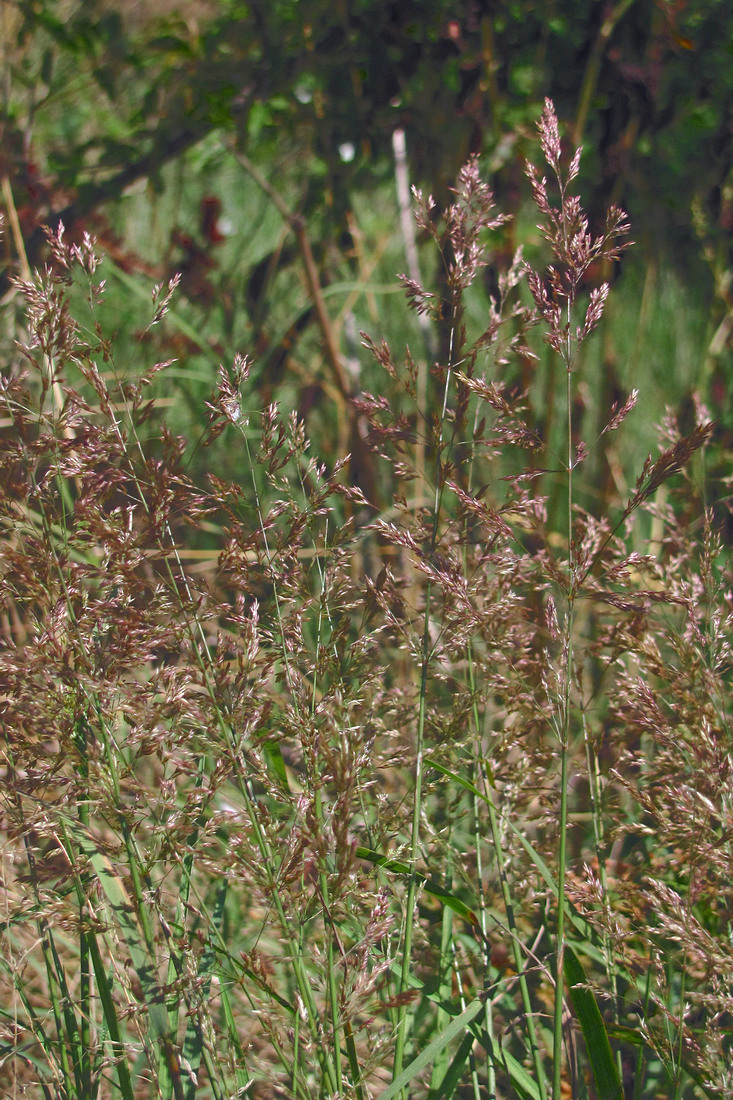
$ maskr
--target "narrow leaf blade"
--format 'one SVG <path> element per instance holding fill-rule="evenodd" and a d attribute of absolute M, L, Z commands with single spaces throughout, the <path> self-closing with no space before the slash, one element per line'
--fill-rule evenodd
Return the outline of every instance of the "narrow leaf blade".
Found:
<path fill-rule="evenodd" d="M 595 996 L 587 986 L 587 979 L 584 969 L 572 947 L 566 944 L 564 955 L 564 971 L 574 1009 L 582 1030 L 588 1055 L 595 1079 L 599 1100 L 623 1100 L 623 1090 L 603 1019 L 600 1012 Z"/>
<path fill-rule="evenodd" d="M 464 1030 L 479 1013 L 483 1009 L 484 1003 L 482 998 L 475 998 L 458 1017 L 454 1018 L 444 1031 L 434 1038 L 393 1081 L 383 1092 L 378 1095 L 377 1100 L 390 1100 L 401 1092 L 404 1087 L 419 1073 L 433 1062 L 438 1053 Z"/>
<path fill-rule="evenodd" d="M 416 872 L 416 879 L 422 885 L 423 889 L 475 927 L 479 927 L 479 921 L 476 913 L 459 898 L 446 889 L 433 882 L 420 872 Z M 400 860 L 392 859 L 370 849 L 358 846 L 355 853 L 358 858 L 364 859 L 393 873 L 403 875 L 408 875 L 412 872 L 409 864 Z"/>

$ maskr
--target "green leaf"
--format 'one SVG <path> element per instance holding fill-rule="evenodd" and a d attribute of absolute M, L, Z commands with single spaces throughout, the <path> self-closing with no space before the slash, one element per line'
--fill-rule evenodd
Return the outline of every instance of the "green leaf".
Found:
<path fill-rule="evenodd" d="M 125 1049 L 123 1043 L 109 979 L 103 965 L 96 935 L 92 931 L 88 935 L 88 943 L 104 1018 L 109 1034 L 114 1057 L 114 1063 L 117 1073 L 120 1092 L 123 1100 L 134 1100 L 134 1093 Z"/>
<path fill-rule="evenodd" d="M 685 1072 L 710 1100 L 717 1100 L 721 1094 L 718 1089 L 705 1082 L 704 1078 L 692 1063 L 687 1052 L 683 1051 L 680 1061 Z M 620 1025 L 612 1025 L 607 1028 L 609 1036 L 621 1042 L 625 1042 L 638 1047 L 643 1047 L 649 1045 L 640 1030 Z"/>
<path fill-rule="evenodd" d="M 550 888 L 557 901 L 558 895 L 558 888 L 554 877 L 543 859 L 533 846 L 522 833 L 511 821 L 507 820 L 506 823 L 515 834 L 531 858 L 543 878 Z M 566 899 L 565 904 L 567 914 L 578 932 L 589 942 L 592 938 L 592 930 L 589 924 L 583 919 Z"/>
<path fill-rule="evenodd" d="M 448 1002 L 452 999 L 453 976 L 453 958 L 454 940 L 453 931 L 454 915 L 449 906 L 444 906 L 442 910 L 440 953 L 438 963 L 438 994 L 443 1001 Z M 447 1048 L 440 1052 L 434 1061 L 431 1075 L 429 1096 L 430 1100 L 442 1094 L 443 1086 L 449 1068 L 448 1061 L 448 1052 Z M 439 1007 L 436 1020 L 436 1030 L 442 1030 L 451 1018 Z M 450 876 L 451 871 L 452 855 L 448 854 L 449 863 L 446 876 L 446 885 L 453 881 Z"/>
<path fill-rule="evenodd" d="M 437 1088 L 431 1090 L 429 1094 L 429 1100 L 450 1100 L 463 1077 L 464 1067 L 474 1043 L 474 1035 L 468 1030 Z"/>
<path fill-rule="evenodd" d="M 471 1028 L 475 1036 L 484 1048 L 496 1066 L 501 1066 L 509 1076 L 516 1091 L 523 1097 L 527 1097 L 531 1100 L 541 1100 L 540 1090 L 536 1082 L 522 1064 L 511 1053 L 496 1045 L 491 1041 L 483 1029 L 478 1029 L 474 1023 Z"/>
<path fill-rule="evenodd" d="M 376 1100 L 389 1100 L 400 1093 L 405 1086 L 419 1073 L 431 1064 L 440 1051 L 461 1033 L 482 1010 L 484 1006 L 483 998 L 475 998 L 458 1017 L 454 1018 L 444 1031 L 429 1043 L 424 1049 L 383 1092 L 379 1094 Z"/>
<path fill-rule="evenodd" d="M 286 766 L 279 743 L 271 740 L 263 743 L 263 754 L 267 770 L 270 776 L 284 795 L 290 792 Z"/>
<path fill-rule="evenodd" d="M 462 901 L 449 891 L 430 880 L 420 872 L 415 872 L 416 880 L 422 885 L 426 892 L 437 898 L 442 904 L 447 906 L 465 920 L 476 928 L 480 927 L 479 921 L 475 912 Z M 387 857 L 370 849 L 357 846 L 356 853 L 357 858 L 364 859 L 377 865 L 388 871 L 402 875 L 410 875 L 412 870 L 408 863 Z"/>
<path fill-rule="evenodd" d="M 245 1096 L 247 1088 L 251 1085 L 252 1081 L 246 1066 L 246 1057 L 238 1034 L 236 1019 L 228 991 L 228 983 L 224 975 L 218 972 L 220 979 L 220 999 L 226 1030 L 234 1058 L 237 1095 Z"/>
<path fill-rule="evenodd" d="M 600 1012 L 595 996 L 587 986 L 587 979 L 584 969 L 572 947 L 568 943 L 564 951 L 564 975 L 569 987 L 570 995 L 581 1028 L 596 1084 L 599 1100 L 623 1100 L 623 1090 L 603 1019 Z"/>
<path fill-rule="evenodd" d="M 541 1095 L 539 1087 L 522 1064 L 508 1051 L 501 1050 L 501 1059 L 508 1074 L 516 1090 L 533 1100 L 541 1100 Z"/>
<path fill-rule="evenodd" d="M 490 801 L 473 783 L 439 763 L 432 758 L 427 758 L 426 763 L 433 768 L 450 779 L 468 792 L 477 797 L 488 805 L 491 805 Z"/>

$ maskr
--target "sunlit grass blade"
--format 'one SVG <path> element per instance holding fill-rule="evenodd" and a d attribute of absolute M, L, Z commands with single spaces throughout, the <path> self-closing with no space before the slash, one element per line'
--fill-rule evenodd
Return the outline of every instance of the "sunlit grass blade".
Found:
<path fill-rule="evenodd" d="M 450 1100 L 461 1083 L 464 1077 L 464 1070 L 475 1041 L 474 1035 L 469 1030 L 464 1036 L 450 1063 L 441 1075 L 439 1082 L 429 1093 L 429 1100 Z M 444 1048 L 436 1057 L 436 1065 L 438 1060 L 448 1049 Z"/>
<path fill-rule="evenodd" d="M 487 1052 L 498 1068 L 502 1067 L 509 1077 L 514 1088 L 520 1097 L 525 1097 L 529 1100 L 541 1100 L 541 1091 L 534 1079 L 520 1061 L 508 1051 L 490 1042 L 483 1029 L 479 1029 L 474 1022 L 471 1027 L 474 1036 L 487 1050 Z"/>
<path fill-rule="evenodd" d="M 460 787 L 480 799 L 489 806 L 489 799 L 472 782 L 438 761 L 432 757 L 426 757 L 425 763 L 449 778 Z"/>
<path fill-rule="evenodd" d="M 545 861 L 531 843 L 511 821 L 507 821 L 508 826 L 515 834 L 520 842 L 527 852 L 556 899 L 559 893 L 556 880 Z M 593 937 L 591 926 L 584 920 L 570 904 L 566 901 L 566 914 L 578 932 L 591 942 Z"/>
<path fill-rule="evenodd" d="M 289 795 L 290 791 L 287 769 L 280 745 L 272 740 L 266 740 L 263 745 L 262 752 L 269 775 L 283 793 Z"/>
<path fill-rule="evenodd" d="M 475 998 L 461 1014 L 453 1019 L 450 1024 L 425 1047 L 392 1082 L 384 1091 L 378 1094 L 376 1100 L 391 1100 L 401 1092 L 413 1079 L 418 1074 L 431 1065 L 435 1058 L 442 1050 L 462 1033 L 483 1009 L 484 1003 L 483 998 Z"/>

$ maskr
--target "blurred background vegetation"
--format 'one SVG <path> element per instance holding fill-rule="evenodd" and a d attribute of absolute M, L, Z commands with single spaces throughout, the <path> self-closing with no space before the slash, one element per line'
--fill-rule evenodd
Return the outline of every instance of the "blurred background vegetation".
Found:
<path fill-rule="evenodd" d="M 572 142 L 584 146 L 579 185 L 592 223 L 600 227 L 610 201 L 628 210 L 636 243 L 615 272 L 604 337 L 591 343 L 579 390 L 586 438 L 594 438 L 611 403 L 638 386 L 642 396 L 639 439 L 627 432 L 622 456 L 607 447 L 588 481 L 623 492 L 651 445 L 651 426 L 670 405 L 686 420 L 696 392 L 720 421 L 713 482 L 724 475 L 733 419 L 728 398 L 731 377 L 733 178 L 733 9 L 727 0 L 418 0 L 159 0 L 7 0 L 2 5 L 2 202 L 7 214 L 2 260 L 2 293 L 12 301 L 11 278 L 44 261 L 43 225 L 63 222 L 72 240 L 89 229 L 107 253 L 102 329 L 116 332 L 115 368 L 135 378 L 156 359 L 178 359 L 157 399 L 173 427 L 188 439 L 193 463 L 217 366 L 241 352 L 252 356 L 252 413 L 273 399 L 302 413 L 316 452 L 328 461 L 358 444 L 347 402 L 352 392 L 385 386 L 360 346 L 360 330 L 428 358 L 441 355 L 406 310 L 395 274 L 408 268 L 395 183 L 395 131 L 405 132 L 408 180 L 446 204 L 457 172 L 470 154 L 480 153 L 483 172 L 512 221 L 498 237 L 483 289 L 490 296 L 520 241 L 536 261 L 542 246 L 524 177 L 524 158 L 538 160 L 535 121 L 549 95 Z M 146 332 L 151 286 L 181 272 L 182 282 L 166 325 Z M 550 438 L 556 380 L 545 356 L 532 385 L 533 410 Z M 353 475 L 377 501 L 381 491 L 365 458 Z M 426 285 L 441 281 L 434 256 L 417 242 Z M 223 452 L 221 472 L 237 477 L 238 455 Z M 531 366 L 519 362 L 506 367 L 524 388 Z M 487 298 L 474 303 L 477 328 L 485 314 Z"/>

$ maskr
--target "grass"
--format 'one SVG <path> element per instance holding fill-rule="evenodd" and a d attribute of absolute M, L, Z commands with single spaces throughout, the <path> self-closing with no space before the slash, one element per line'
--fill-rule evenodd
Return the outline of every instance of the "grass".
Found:
<path fill-rule="evenodd" d="M 86 1098 L 375 1097 L 683 1097 L 724 1095 L 731 1087 L 730 574 L 716 512 L 703 497 L 700 455 L 716 454 L 715 428 L 698 402 L 684 431 L 670 412 L 657 450 L 634 475 L 616 475 L 627 418 L 648 425 L 627 389 L 586 439 L 581 370 L 586 340 L 601 320 L 608 287 L 586 285 L 590 269 L 611 269 L 626 241 L 625 215 L 612 209 L 603 233 L 591 236 L 572 188 L 577 162 L 564 163 L 552 104 L 546 104 L 539 135 L 552 186 L 528 169 L 552 264 L 538 271 L 515 258 L 479 326 L 475 292 L 502 221 L 474 160 L 462 170 L 452 207 L 441 216 L 418 194 L 417 223 L 444 265 L 434 290 L 407 281 L 408 301 L 432 324 L 440 357 L 431 372 L 417 357 L 399 361 L 379 336 L 362 338 L 381 380 L 372 393 L 339 394 L 350 456 L 315 456 L 298 413 L 253 406 L 252 361 L 238 355 L 207 399 L 208 428 L 195 460 L 165 423 L 166 365 L 123 371 L 101 321 L 102 288 L 93 242 L 50 237 L 50 267 L 17 290 L 24 299 L 26 335 L 2 382 L 0 711 L 3 719 L 3 932 L 0 1079 L 7 1096 Z M 175 284 L 158 288 L 143 345 L 176 313 Z M 550 416 L 550 372 L 532 366 L 548 353 L 556 358 Z"/>

